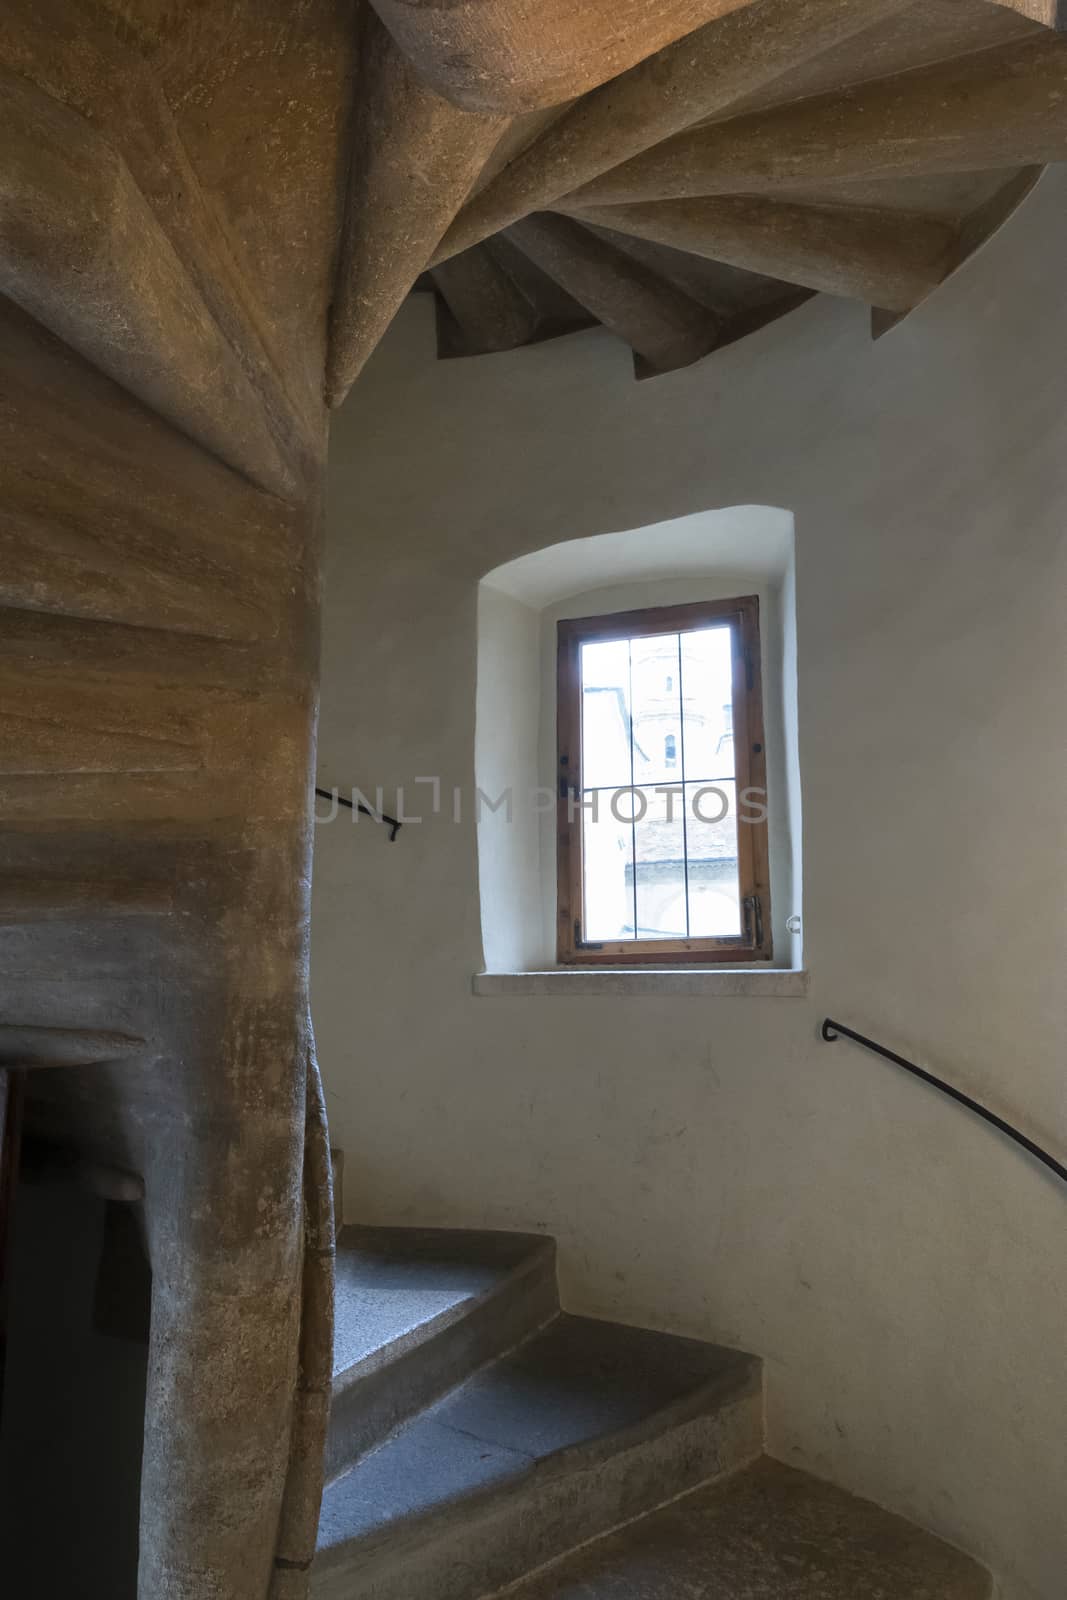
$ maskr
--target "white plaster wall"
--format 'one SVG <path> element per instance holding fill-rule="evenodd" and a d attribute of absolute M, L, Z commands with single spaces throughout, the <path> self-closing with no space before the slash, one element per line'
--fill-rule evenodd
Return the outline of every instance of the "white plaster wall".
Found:
<path fill-rule="evenodd" d="M 543 939 L 540 912 L 543 891 L 537 809 L 540 658 L 539 613 L 510 595 L 483 583 L 479 588 L 475 776 L 486 802 L 475 795 L 483 962 L 489 971 L 525 970 L 542 964 Z"/>
<path fill-rule="evenodd" d="M 1008 1600 L 1062 1600 L 1067 1562 L 1066 1195 L 989 1130 L 877 1060 L 816 1038 L 826 1011 L 925 1060 L 1062 1152 L 1066 1147 L 1064 646 L 1067 179 L 1044 180 L 1006 230 L 931 302 L 874 346 L 861 308 L 823 299 L 695 369 L 636 385 L 625 350 L 600 333 L 483 360 L 434 364 L 429 304 L 408 305 L 335 425 L 319 774 L 327 781 L 397 784 L 428 773 L 470 790 L 474 769 L 476 584 L 497 563 L 551 543 L 730 504 L 772 504 L 796 513 L 799 751 L 803 783 L 807 999 L 473 998 L 469 981 L 480 960 L 475 828 L 442 818 L 405 828 L 396 844 L 341 822 L 319 830 L 313 939 L 314 1008 L 335 1140 L 348 1151 L 347 1214 L 373 1220 L 545 1229 L 558 1236 L 567 1306 L 718 1339 L 766 1357 L 771 1450 L 925 1523 L 989 1561 Z"/>

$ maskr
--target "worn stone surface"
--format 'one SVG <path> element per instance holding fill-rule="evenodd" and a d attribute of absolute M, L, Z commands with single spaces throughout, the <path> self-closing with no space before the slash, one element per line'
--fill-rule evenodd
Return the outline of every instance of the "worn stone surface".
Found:
<path fill-rule="evenodd" d="M 438 344 L 447 346 L 449 338 L 447 328 L 454 324 L 456 332 L 451 341 L 456 352 L 482 353 L 513 348 L 532 342 L 536 333 L 539 319 L 535 304 L 526 297 L 487 247 L 475 248 L 441 263 L 431 273 L 438 292 L 439 313 L 448 313 L 444 329 L 439 319 Z"/>
<path fill-rule="evenodd" d="M 944 278 L 954 257 L 954 231 L 936 218 L 897 215 L 871 210 L 808 206 L 734 195 L 709 199 L 682 199 L 603 207 L 574 203 L 574 216 L 806 288 L 861 299 L 881 308 L 904 311 L 918 303 Z"/>
<path fill-rule="evenodd" d="M 558 1313 L 554 1241 L 531 1235 L 406 1229 L 346 1228 L 339 1242 L 333 1390 L 327 1453 L 327 1474 L 338 1475 L 397 1427 L 483 1365 L 536 1331 Z"/>
<path fill-rule="evenodd" d="M 902 9 L 907 0 L 811 0 L 762 0 L 733 10 L 585 96 L 514 157 L 494 179 L 477 190 L 450 227 L 436 253 L 439 260 L 464 249 L 532 211 L 545 209 L 554 201 L 704 119 L 709 118 L 806 59 L 824 54 L 833 44 L 869 29 L 883 16 Z"/>
<path fill-rule="evenodd" d="M 308 802 L 316 696 L 318 549 L 325 432 L 322 380 L 328 285 L 340 219 L 338 127 L 347 110 L 349 50 L 337 50 L 339 5 L 231 5 L 200 11 L 12 1 L 0 46 L 6 163 L 0 189 L 0 526 L 6 551 L 0 655 L 0 857 L 6 884 L 0 924 L 0 1024 L 29 1073 L 28 1129 L 93 1165 L 141 1180 L 153 1281 L 138 1580 L 143 1600 L 266 1600 L 279 1559 L 304 1563 L 302 1588 L 313 1543 L 329 1392 L 329 1255 L 310 1253 L 303 1219 L 329 1189 L 325 1158 L 306 1155 Z M 308 73 L 315 51 L 330 53 L 328 71 Z M 313 389 L 302 381 L 309 349 L 316 363 Z"/>
<path fill-rule="evenodd" d="M 462 112 L 425 84 L 372 12 L 363 18 L 355 120 L 344 231 L 332 310 L 327 392 L 333 405 L 343 399 L 460 206 L 507 125 L 506 117 Z"/>
<path fill-rule="evenodd" d="M 542 120 L 520 118 L 498 147 L 431 258 L 434 269 L 550 208 L 597 222 L 614 232 L 697 252 L 736 271 L 748 294 L 713 344 L 718 350 L 799 305 L 798 289 L 866 299 L 899 317 L 952 272 L 996 229 L 1021 199 L 1018 175 L 1062 152 L 1059 103 L 1065 46 L 1051 8 L 1036 4 L 993 6 L 978 0 L 801 0 L 758 0 L 727 10 Z M 703 203 L 710 195 L 744 206 L 755 194 L 764 200 L 761 212 L 749 212 L 744 229 L 704 227 L 696 238 L 674 217 L 654 234 L 632 204 L 658 205 L 668 197 Z M 632 343 L 628 327 L 603 314 L 597 279 L 584 304 L 594 317 Z M 648 359 L 637 344 L 639 377 L 681 364 Z M 666 285 L 661 315 L 668 318 L 676 277 L 665 270 L 656 281 Z M 439 337 L 440 353 L 452 355 L 455 341 Z"/>
<path fill-rule="evenodd" d="M 521 111 L 548 106 L 585 92 L 696 29 L 711 18 L 749 4 L 751 0 L 621 0 L 592 0 L 577 9 L 567 0 L 545 0 L 527 11 L 505 0 L 383 0 L 374 0 L 376 9 L 410 58 L 439 91 L 467 109 Z"/>
<path fill-rule="evenodd" d="M 562 1315 L 544 1330 L 483 1369 L 332 1483 L 325 1493 L 312 1592 L 323 1600 L 346 1600 L 356 1586 L 379 1600 L 474 1600 L 562 1552 L 696 1484 L 754 1459 L 763 1444 L 763 1405 L 760 1363 L 749 1356 L 688 1339 Z"/>
<path fill-rule="evenodd" d="M 627 257 L 617 247 L 597 237 L 570 218 L 541 213 L 512 225 L 506 237 L 571 295 L 595 313 L 599 321 L 624 338 L 638 356 L 654 370 L 665 371 L 690 364 L 715 347 L 721 322 L 717 315 L 640 262 Z"/>
<path fill-rule="evenodd" d="M 345 227 L 334 298 L 327 390 L 332 405 L 342 400 L 408 290 L 417 282 L 435 290 L 439 354 L 445 357 L 502 351 L 601 322 L 632 346 L 638 377 L 675 369 L 754 332 L 816 291 L 858 297 L 898 319 L 958 267 L 1001 223 L 1026 192 L 1019 176 L 1062 152 L 1058 98 L 1065 46 L 1050 8 L 1038 3 L 996 6 L 981 0 L 750 0 L 692 8 L 684 20 L 662 7 L 632 28 L 618 7 L 556 18 L 540 6 L 535 25 L 502 7 L 381 2 L 364 21 Z M 595 220 L 616 234 L 699 254 L 734 272 L 746 295 L 725 326 L 680 326 L 679 274 L 645 254 L 636 271 L 588 242 L 545 272 L 546 209 Z M 714 226 L 682 227 L 677 211 L 654 233 L 631 205 L 683 200 L 702 205 L 712 195 L 723 200 Z M 552 74 L 565 56 L 571 71 L 545 100 Z M 594 69 L 594 41 L 611 70 Z"/>
<path fill-rule="evenodd" d="M 5 150 L 1 223 L 6 246 L 0 261 L 0 290 L 161 414 L 267 489 L 285 494 L 293 489 L 292 477 L 273 440 L 256 393 L 182 265 L 120 154 L 76 112 L 11 72 L 0 82 L 0 134 Z"/>
<path fill-rule="evenodd" d="M 993 1588 L 989 1574 L 960 1552 L 865 1501 L 766 1458 L 723 1483 L 695 1493 L 564 1560 L 509 1591 L 515 1600 L 678 1600 L 682 1596 L 714 1596 L 714 1600 L 988 1600 Z"/>
<path fill-rule="evenodd" d="M 323 1482 L 323 1466 L 330 1412 L 334 1322 L 334 1269 L 335 1235 L 329 1141 L 323 1090 L 309 1037 L 306 1089 L 303 1180 L 303 1224 L 304 1242 L 297 1382 L 290 1433 L 288 1469 L 278 1528 L 270 1600 L 282 1600 L 293 1591 L 294 1573 L 305 1579 L 315 1552 L 318 1518 Z"/>
<path fill-rule="evenodd" d="M 646 200 L 733 193 L 779 192 L 857 179 L 882 180 L 967 170 L 1004 169 L 1065 159 L 1067 149 L 1067 38 L 1043 34 L 991 53 L 984 52 L 872 82 L 855 89 L 692 130 L 606 172 L 572 194 L 572 199 L 608 206 Z"/>
<path fill-rule="evenodd" d="M 337 1250 L 337 1311 L 332 1368 L 339 1377 L 355 1368 L 365 1372 L 375 1367 L 383 1355 L 395 1354 L 397 1347 L 422 1342 L 428 1334 L 476 1300 L 507 1283 L 517 1269 L 535 1259 L 545 1258 L 551 1270 L 553 1243 L 531 1235 L 437 1230 L 365 1228 L 352 1226 L 342 1231 Z"/>

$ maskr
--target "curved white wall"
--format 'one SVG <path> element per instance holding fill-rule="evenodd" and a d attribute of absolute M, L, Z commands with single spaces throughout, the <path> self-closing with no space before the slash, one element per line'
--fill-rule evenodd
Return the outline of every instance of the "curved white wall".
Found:
<path fill-rule="evenodd" d="M 624 584 L 631 586 L 672 579 L 705 580 L 710 574 L 728 584 L 755 578 L 781 583 L 793 562 L 794 518 L 785 508 L 757 504 L 714 508 L 644 526 L 568 539 L 514 558 L 492 568 L 485 576 L 484 583 L 539 611 L 573 596 Z"/>
<path fill-rule="evenodd" d="M 768 1365 L 772 1451 L 912 1516 L 984 1557 L 1002 1577 L 1005 1600 L 1063 1600 L 1065 1524 L 1067 1197 L 986 1127 L 849 1045 L 816 1042 L 826 1011 L 917 1055 L 1061 1151 L 1067 1147 L 1063 749 L 1067 371 L 1067 179 L 1056 173 L 954 282 L 875 346 L 860 308 L 824 299 L 692 370 L 635 385 L 625 351 L 602 333 L 481 360 L 434 364 L 429 306 L 410 303 L 338 419 L 334 439 L 319 777 L 326 782 L 393 785 L 436 774 L 469 792 L 473 780 L 477 582 L 492 566 L 553 543 L 747 502 L 791 507 L 796 518 L 800 749 L 804 787 L 806 1000 L 474 999 L 469 981 L 480 960 L 475 824 L 442 817 L 403 829 L 398 842 L 338 823 L 318 832 L 313 961 L 315 1013 L 335 1140 L 348 1151 L 348 1214 L 379 1220 L 546 1229 L 560 1237 L 565 1298 L 572 1308 L 690 1331 L 761 1352 Z"/>

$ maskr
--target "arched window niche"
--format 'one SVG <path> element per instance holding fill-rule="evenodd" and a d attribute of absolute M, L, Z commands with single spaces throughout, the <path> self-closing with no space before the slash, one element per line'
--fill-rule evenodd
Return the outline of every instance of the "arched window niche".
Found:
<path fill-rule="evenodd" d="M 759 599 L 765 733 L 767 749 L 767 797 L 774 968 L 801 968 L 801 808 L 797 716 L 797 654 L 793 515 L 782 508 L 746 505 L 706 511 L 656 524 L 564 542 L 522 556 L 487 572 L 479 584 L 475 772 L 478 801 L 477 839 L 484 971 L 489 974 L 545 972 L 556 968 L 557 625 L 561 620 L 756 594 Z"/>

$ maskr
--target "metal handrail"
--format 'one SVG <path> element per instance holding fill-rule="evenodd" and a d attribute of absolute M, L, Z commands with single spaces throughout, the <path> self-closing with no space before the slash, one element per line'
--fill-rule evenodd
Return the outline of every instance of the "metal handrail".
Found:
<path fill-rule="evenodd" d="M 1067 1167 L 1004 1119 L 967 1095 L 933 1074 L 877 1042 L 830 1018 L 825 1018 L 822 1024 L 821 1035 L 826 1042 L 833 1042 L 839 1035 L 843 1035 L 893 1063 L 909 1073 L 934 1087 L 996 1128 L 1020 1146 L 1067 1184 Z"/>
<path fill-rule="evenodd" d="M 346 807 L 370 817 L 376 822 L 389 828 L 389 842 L 394 842 L 400 829 L 403 824 L 401 820 L 375 810 L 360 802 L 354 803 L 342 795 L 335 789 L 327 789 L 316 786 L 314 792 L 317 797 L 329 799 Z"/>

